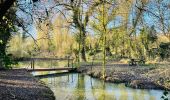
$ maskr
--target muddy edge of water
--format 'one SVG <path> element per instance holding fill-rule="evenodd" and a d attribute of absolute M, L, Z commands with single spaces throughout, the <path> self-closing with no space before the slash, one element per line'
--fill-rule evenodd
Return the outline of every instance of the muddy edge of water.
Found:
<path fill-rule="evenodd" d="M 138 66 L 130 66 L 123 64 L 116 64 L 112 65 L 107 65 L 106 70 L 106 75 L 104 79 L 105 81 L 115 83 L 126 83 L 124 84 L 128 87 L 142 89 L 151 89 L 166 90 L 170 91 L 170 67 L 165 67 L 167 68 L 161 67 L 153 68 Z M 82 66 L 79 68 L 77 68 L 77 72 L 89 75 L 89 76 L 101 79 L 103 79 L 102 76 L 103 76 L 102 71 L 102 67 L 100 66 L 92 66 L 94 67 L 88 66 Z"/>

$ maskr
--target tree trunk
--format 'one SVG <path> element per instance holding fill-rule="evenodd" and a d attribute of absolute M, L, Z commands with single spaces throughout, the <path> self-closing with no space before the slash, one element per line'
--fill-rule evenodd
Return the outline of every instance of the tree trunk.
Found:
<path fill-rule="evenodd" d="M 106 56 L 112 56 L 112 52 L 111 54 L 110 47 L 108 46 L 106 46 L 105 50 L 106 48 Z"/>
<path fill-rule="evenodd" d="M 0 57 L 0 70 L 3 69 L 4 69 L 2 59 Z"/>
<path fill-rule="evenodd" d="M 86 46 L 85 42 L 86 36 L 85 31 L 83 31 L 82 38 L 82 43 L 81 41 L 82 45 L 81 54 L 81 59 L 86 62 L 86 52 L 85 48 Z"/>

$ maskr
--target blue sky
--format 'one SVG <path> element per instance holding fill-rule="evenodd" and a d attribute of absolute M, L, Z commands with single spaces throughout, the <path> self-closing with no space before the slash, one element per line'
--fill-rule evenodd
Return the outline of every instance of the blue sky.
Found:
<path fill-rule="evenodd" d="M 158 20 L 152 16 L 151 15 L 153 14 L 145 13 L 144 12 L 143 17 L 144 21 L 147 26 L 151 27 L 152 25 L 156 25 L 154 26 L 159 27 L 156 23 L 157 21 L 158 23 Z M 48 9 L 49 8 L 54 4 L 53 0 L 42 0 L 44 1 L 48 1 L 46 2 L 41 2 L 37 3 L 37 5 L 41 5 L 40 10 L 44 10 L 42 8 L 44 7 Z M 117 16 L 114 20 L 109 23 L 108 27 L 111 28 L 115 26 L 117 27 L 117 26 L 121 25 L 122 18 L 120 17 L 122 16 Z M 29 24 L 27 28 L 30 34 L 31 33 L 35 38 L 36 36 L 36 28 L 34 24 L 34 23 L 30 25 Z M 17 14 L 19 17 L 24 19 L 24 21 L 28 21 L 28 23 L 30 18 L 29 15 L 23 13 L 23 12 L 19 10 L 18 9 Z M 156 5 L 150 4 L 148 6 L 149 10 L 153 11 L 155 11 L 153 12 L 157 14 L 157 10 L 158 11 L 156 7 L 154 6 Z M 135 15 L 136 14 L 131 13 L 129 16 L 129 24 L 132 24 L 132 20 Z M 32 1 L 28 0 L 20 0 L 20 2 L 24 2 L 29 3 L 25 5 L 31 5 L 30 4 L 30 2 Z M 29 9 L 24 9 L 30 13 L 34 13 L 32 11 L 32 8 L 30 8 L 34 6 L 30 6 L 29 7 Z M 164 5 L 165 4 L 168 4 L 168 2 L 170 7 L 170 0 L 163 0 Z M 88 29 L 87 31 L 91 32 L 89 33 L 94 33 L 94 31 Z M 161 31 L 157 28 L 156 30 L 159 32 Z M 166 17 L 167 15 L 167 18 L 170 14 L 167 13 Z M 166 22 L 165 23 L 169 22 L 170 24 L 170 20 Z M 164 6 L 163 4 L 162 6 Z M 86 8 L 85 6 L 84 8 Z M 37 9 L 39 9 L 38 7 Z M 139 26 L 138 28 L 140 28 Z M 73 29 L 72 31 L 74 31 Z M 51 2 L 48 2 L 49 1 Z"/>

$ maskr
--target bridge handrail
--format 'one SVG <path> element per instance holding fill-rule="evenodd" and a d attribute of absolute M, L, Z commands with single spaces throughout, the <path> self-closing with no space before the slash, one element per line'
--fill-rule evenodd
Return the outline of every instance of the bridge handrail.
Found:
<path fill-rule="evenodd" d="M 15 60 L 18 61 L 26 61 L 39 60 L 43 60 L 41 61 L 46 60 L 73 60 L 73 58 L 19 58 Z"/>

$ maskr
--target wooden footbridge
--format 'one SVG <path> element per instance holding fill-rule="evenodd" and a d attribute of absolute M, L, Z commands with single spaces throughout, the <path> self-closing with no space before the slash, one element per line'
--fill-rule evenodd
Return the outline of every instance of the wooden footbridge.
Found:
<path fill-rule="evenodd" d="M 21 58 L 16 60 L 21 62 L 24 61 L 30 61 L 31 65 L 31 68 L 27 68 L 27 70 L 32 72 L 35 71 L 68 71 L 69 72 L 77 70 L 76 69 L 73 65 L 73 58 L 72 58 L 66 57 L 68 58 Z M 35 68 L 35 62 L 38 61 L 67 61 L 67 66 L 66 67 L 52 68 Z"/>
<path fill-rule="evenodd" d="M 30 72 L 35 71 L 70 71 L 68 72 L 75 71 L 77 69 L 75 68 L 68 68 L 65 67 L 61 68 L 43 68 L 31 69 L 27 69 L 27 71 L 32 71 Z"/>

